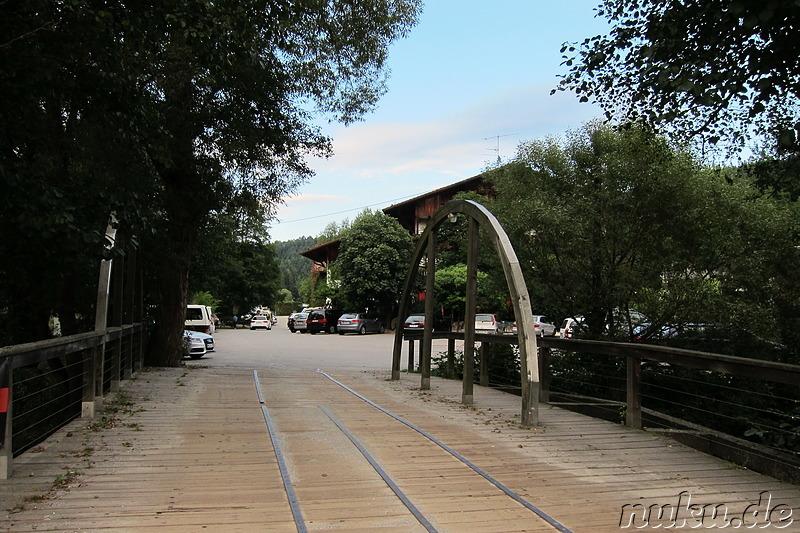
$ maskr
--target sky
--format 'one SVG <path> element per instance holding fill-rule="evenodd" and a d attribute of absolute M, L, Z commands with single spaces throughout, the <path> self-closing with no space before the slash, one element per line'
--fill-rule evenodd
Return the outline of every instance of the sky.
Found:
<path fill-rule="evenodd" d="M 374 211 L 479 174 L 495 161 L 512 159 L 519 143 L 562 135 L 601 115 L 599 108 L 582 102 L 572 93 L 549 94 L 566 70 L 560 50 L 563 42 L 576 42 L 608 31 L 605 19 L 594 17 L 598 0 L 427 0 L 421 17 L 408 36 L 390 46 L 388 91 L 375 110 L 353 125 L 325 125 L 322 131 L 333 139 L 333 157 L 309 160 L 316 175 L 286 198 L 269 230 L 272 241 L 285 241 L 304 236 L 317 237 L 330 222 L 351 221 L 367 207 Z"/>

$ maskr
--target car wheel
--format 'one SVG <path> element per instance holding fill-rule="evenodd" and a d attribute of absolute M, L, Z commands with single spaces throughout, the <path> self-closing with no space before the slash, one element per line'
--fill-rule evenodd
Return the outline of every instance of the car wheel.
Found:
<path fill-rule="evenodd" d="M 191 354 L 190 357 L 191 359 L 196 360 L 201 358 L 204 356 L 201 354 Z"/>
<path fill-rule="evenodd" d="M 314 331 L 310 331 L 308 332 L 312 335 L 314 335 L 318 332 Z"/>
<path fill-rule="evenodd" d="M 364 335 L 366 332 L 366 326 L 362 325 L 359 330 L 359 335 Z"/>
<path fill-rule="evenodd" d="M 385 329 L 383 325 L 381 324 L 379 327 L 378 333 L 381 334 L 383 334 L 385 331 Z"/>
<path fill-rule="evenodd" d="M 256 329 L 254 327 L 250 327 L 251 332 L 252 331 Z"/>
<path fill-rule="evenodd" d="M 342 331 L 338 332 L 340 336 L 341 334 L 342 336 L 345 335 L 345 332 L 340 332 Z"/>
<path fill-rule="evenodd" d="M 336 331 L 336 326 L 332 325 L 328 327 L 328 333 L 330 334 L 334 334 Z"/>

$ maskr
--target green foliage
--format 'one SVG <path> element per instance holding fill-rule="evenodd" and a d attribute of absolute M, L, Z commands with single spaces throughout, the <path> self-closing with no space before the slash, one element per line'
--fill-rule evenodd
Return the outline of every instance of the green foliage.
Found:
<path fill-rule="evenodd" d="M 704 169 L 687 154 L 641 127 L 618 129 L 592 124 L 579 131 L 571 132 L 563 143 L 552 139 L 521 144 L 516 161 L 489 174 L 499 192 L 494 207 L 510 237 L 523 267 L 533 303 L 555 316 L 585 315 L 592 336 L 630 336 L 631 330 L 614 309 L 638 309 L 658 324 L 705 323 L 735 324 L 739 327 L 758 327 L 758 334 L 774 334 L 775 317 L 768 308 L 774 271 L 766 266 L 782 257 L 794 257 L 791 241 L 785 239 L 787 229 L 796 226 L 787 205 L 762 196 L 744 177 Z"/>
<path fill-rule="evenodd" d="M 341 285 L 339 289 L 342 302 L 348 309 L 361 310 L 368 309 L 387 319 L 397 312 L 398 300 L 408 267 L 412 250 L 411 238 L 407 231 L 393 218 L 379 211 L 373 212 L 366 210 L 355 219 L 350 227 L 342 234 L 340 252 L 336 265 Z"/>
<path fill-rule="evenodd" d="M 290 290 L 284 288 L 279 290 L 277 296 L 276 305 L 279 303 L 289 303 L 293 302 L 293 296 Z"/>
<path fill-rule="evenodd" d="M 490 385 L 518 391 L 521 384 L 520 363 L 518 348 L 510 345 L 489 343 L 486 348 L 488 360 L 487 368 Z M 453 356 L 453 376 L 448 376 L 448 356 L 446 351 L 433 355 L 431 361 L 431 374 L 435 376 L 463 380 L 464 355 L 462 350 L 455 350 Z M 475 383 L 480 382 L 480 343 L 477 343 L 474 351 L 475 359 L 473 370 Z"/>
<path fill-rule="evenodd" d="M 190 300 L 191 304 L 208 306 L 215 310 L 219 305 L 220 301 L 213 296 L 210 292 L 206 291 L 201 291 L 193 294 Z"/>
<path fill-rule="evenodd" d="M 435 289 L 437 305 L 449 311 L 455 319 L 462 320 L 466 301 L 466 291 L 467 265 L 460 263 L 450 266 L 437 268 L 435 275 Z M 489 283 L 489 274 L 478 270 L 477 275 L 477 305 L 479 309 L 495 310 L 504 309 L 508 291 L 498 291 L 495 286 Z"/>
<path fill-rule="evenodd" d="M 244 314 L 256 306 L 271 306 L 277 301 L 281 278 L 274 246 L 263 241 L 265 237 L 252 228 L 242 227 L 235 217 L 219 214 L 201 235 L 202 246 L 198 247 L 193 259 L 193 267 L 190 277 L 190 288 L 198 294 L 206 293 L 217 301 L 216 305 L 210 304 L 218 316 L 227 317 Z"/>
<path fill-rule="evenodd" d="M 755 129 L 772 136 L 779 147 L 798 151 L 800 64 L 797 60 L 796 45 L 800 6 L 792 0 L 761 2 L 638 0 L 604 0 L 597 13 L 611 23 L 610 35 L 587 38 L 581 43 L 566 43 L 562 48 L 568 72 L 558 88 L 577 92 L 582 101 L 596 100 L 611 118 L 671 124 L 671 131 L 687 140 L 701 132 L 703 141 L 714 143 L 723 137 L 743 147 Z"/>
<path fill-rule="evenodd" d="M 284 288 L 290 291 L 294 299 L 302 299 L 300 289 L 301 281 L 308 278 L 310 271 L 310 261 L 299 253 L 303 252 L 315 246 L 315 239 L 312 237 L 300 237 L 289 241 L 278 241 L 274 243 Z"/>

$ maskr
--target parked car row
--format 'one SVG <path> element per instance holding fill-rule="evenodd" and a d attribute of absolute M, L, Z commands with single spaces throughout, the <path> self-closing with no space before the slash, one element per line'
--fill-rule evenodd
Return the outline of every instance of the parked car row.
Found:
<path fill-rule="evenodd" d="M 385 329 L 380 319 L 367 313 L 345 312 L 341 310 L 321 308 L 305 308 L 301 311 L 290 315 L 287 321 L 287 326 L 292 333 L 296 332 L 313 334 L 324 332 L 331 334 L 336 333 L 343 335 L 347 333 L 356 333 L 360 334 L 373 333 L 384 333 Z"/>

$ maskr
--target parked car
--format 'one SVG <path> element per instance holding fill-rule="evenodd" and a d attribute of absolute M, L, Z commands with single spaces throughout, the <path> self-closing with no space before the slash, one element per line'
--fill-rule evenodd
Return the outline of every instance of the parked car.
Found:
<path fill-rule="evenodd" d="M 185 330 L 197 331 L 208 334 L 214 334 L 216 327 L 211 307 L 202 305 L 191 304 L 187 305 L 185 323 Z"/>
<path fill-rule="evenodd" d="M 406 318 L 403 324 L 403 328 L 405 333 L 411 332 L 420 331 L 424 330 L 425 324 L 425 316 L 422 314 L 413 314 Z"/>
<path fill-rule="evenodd" d="M 547 336 L 554 336 L 557 330 L 556 326 L 549 321 L 544 315 L 533 315 L 533 319 L 535 331 L 535 334 L 540 337 Z M 512 333 L 516 334 L 518 332 L 517 323 L 515 320 L 512 327 Z"/>
<path fill-rule="evenodd" d="M 337 326 L 337 330 L 340 335 L 348 333 L 358 333 L 362 335 L 366 333 L 384 333 L 384 327 L 382 323 L 378 318 L 370 316 L 365 313 L 345 313 L 338 319 Z"/>
<path fill-rule="evenodd" d="M 272 321 L 270 317 L 266 315 L 256 315 L 251 318 L 250 323 L 250 329 L 253 330 L 260 328 L 267 330 L 272 330 Z"/>
<path fill-rule="evenodd" d="M 668 325 L 659 325 L 648 323 L 643 323 L 636 326 L 633 330 L 633 336 L 632 340 L 635 342 L 646 342 L 663 344 L 669 339 L 678 335 L 678 329 L 676 326 Z"/>
<path fill-rule="evenodd" d="M 325 309 L 316 309 L 309 312 L 306 321 L 308 333 L 314 334 L 324 331 L 331 334 L 335 333 L 337 330 L 337 322 L 344 312 L 343 310 Z"/>
<path fill-rule="evenodd" d="M 576 330 L 580 330 L 584 320 L 583 316 L 578 316 L 576 317 L 571 317 L 564 320 L 560 329 L 560 336 L 563 338 L 574 338 Z"/>
<path fill-rule="evenodd" d="M 292 332 L 298 331 L 302 333 L 306 333 L 307 329 L 307 321 L 308 313 L 300 312 L 295 315 L 291 328 L 290 328 Z"/>
<path fill-rule="evenodd" d="M 475 318 L 475 332 L 478 333 L 502 334 L 504 330 L 504 326 L 502 321 L 498 320 L 497 316 L 493 314 L 477 314 Z"/>
<path fill-rule="evenodd" d="M 208 351 L 214 351 L 214 343 L 213 338 L 211 335 L 189 330 L 184 330 L 183 336 L 188 356 L 193 359 L 198 359 L 204 356 Z"/>

